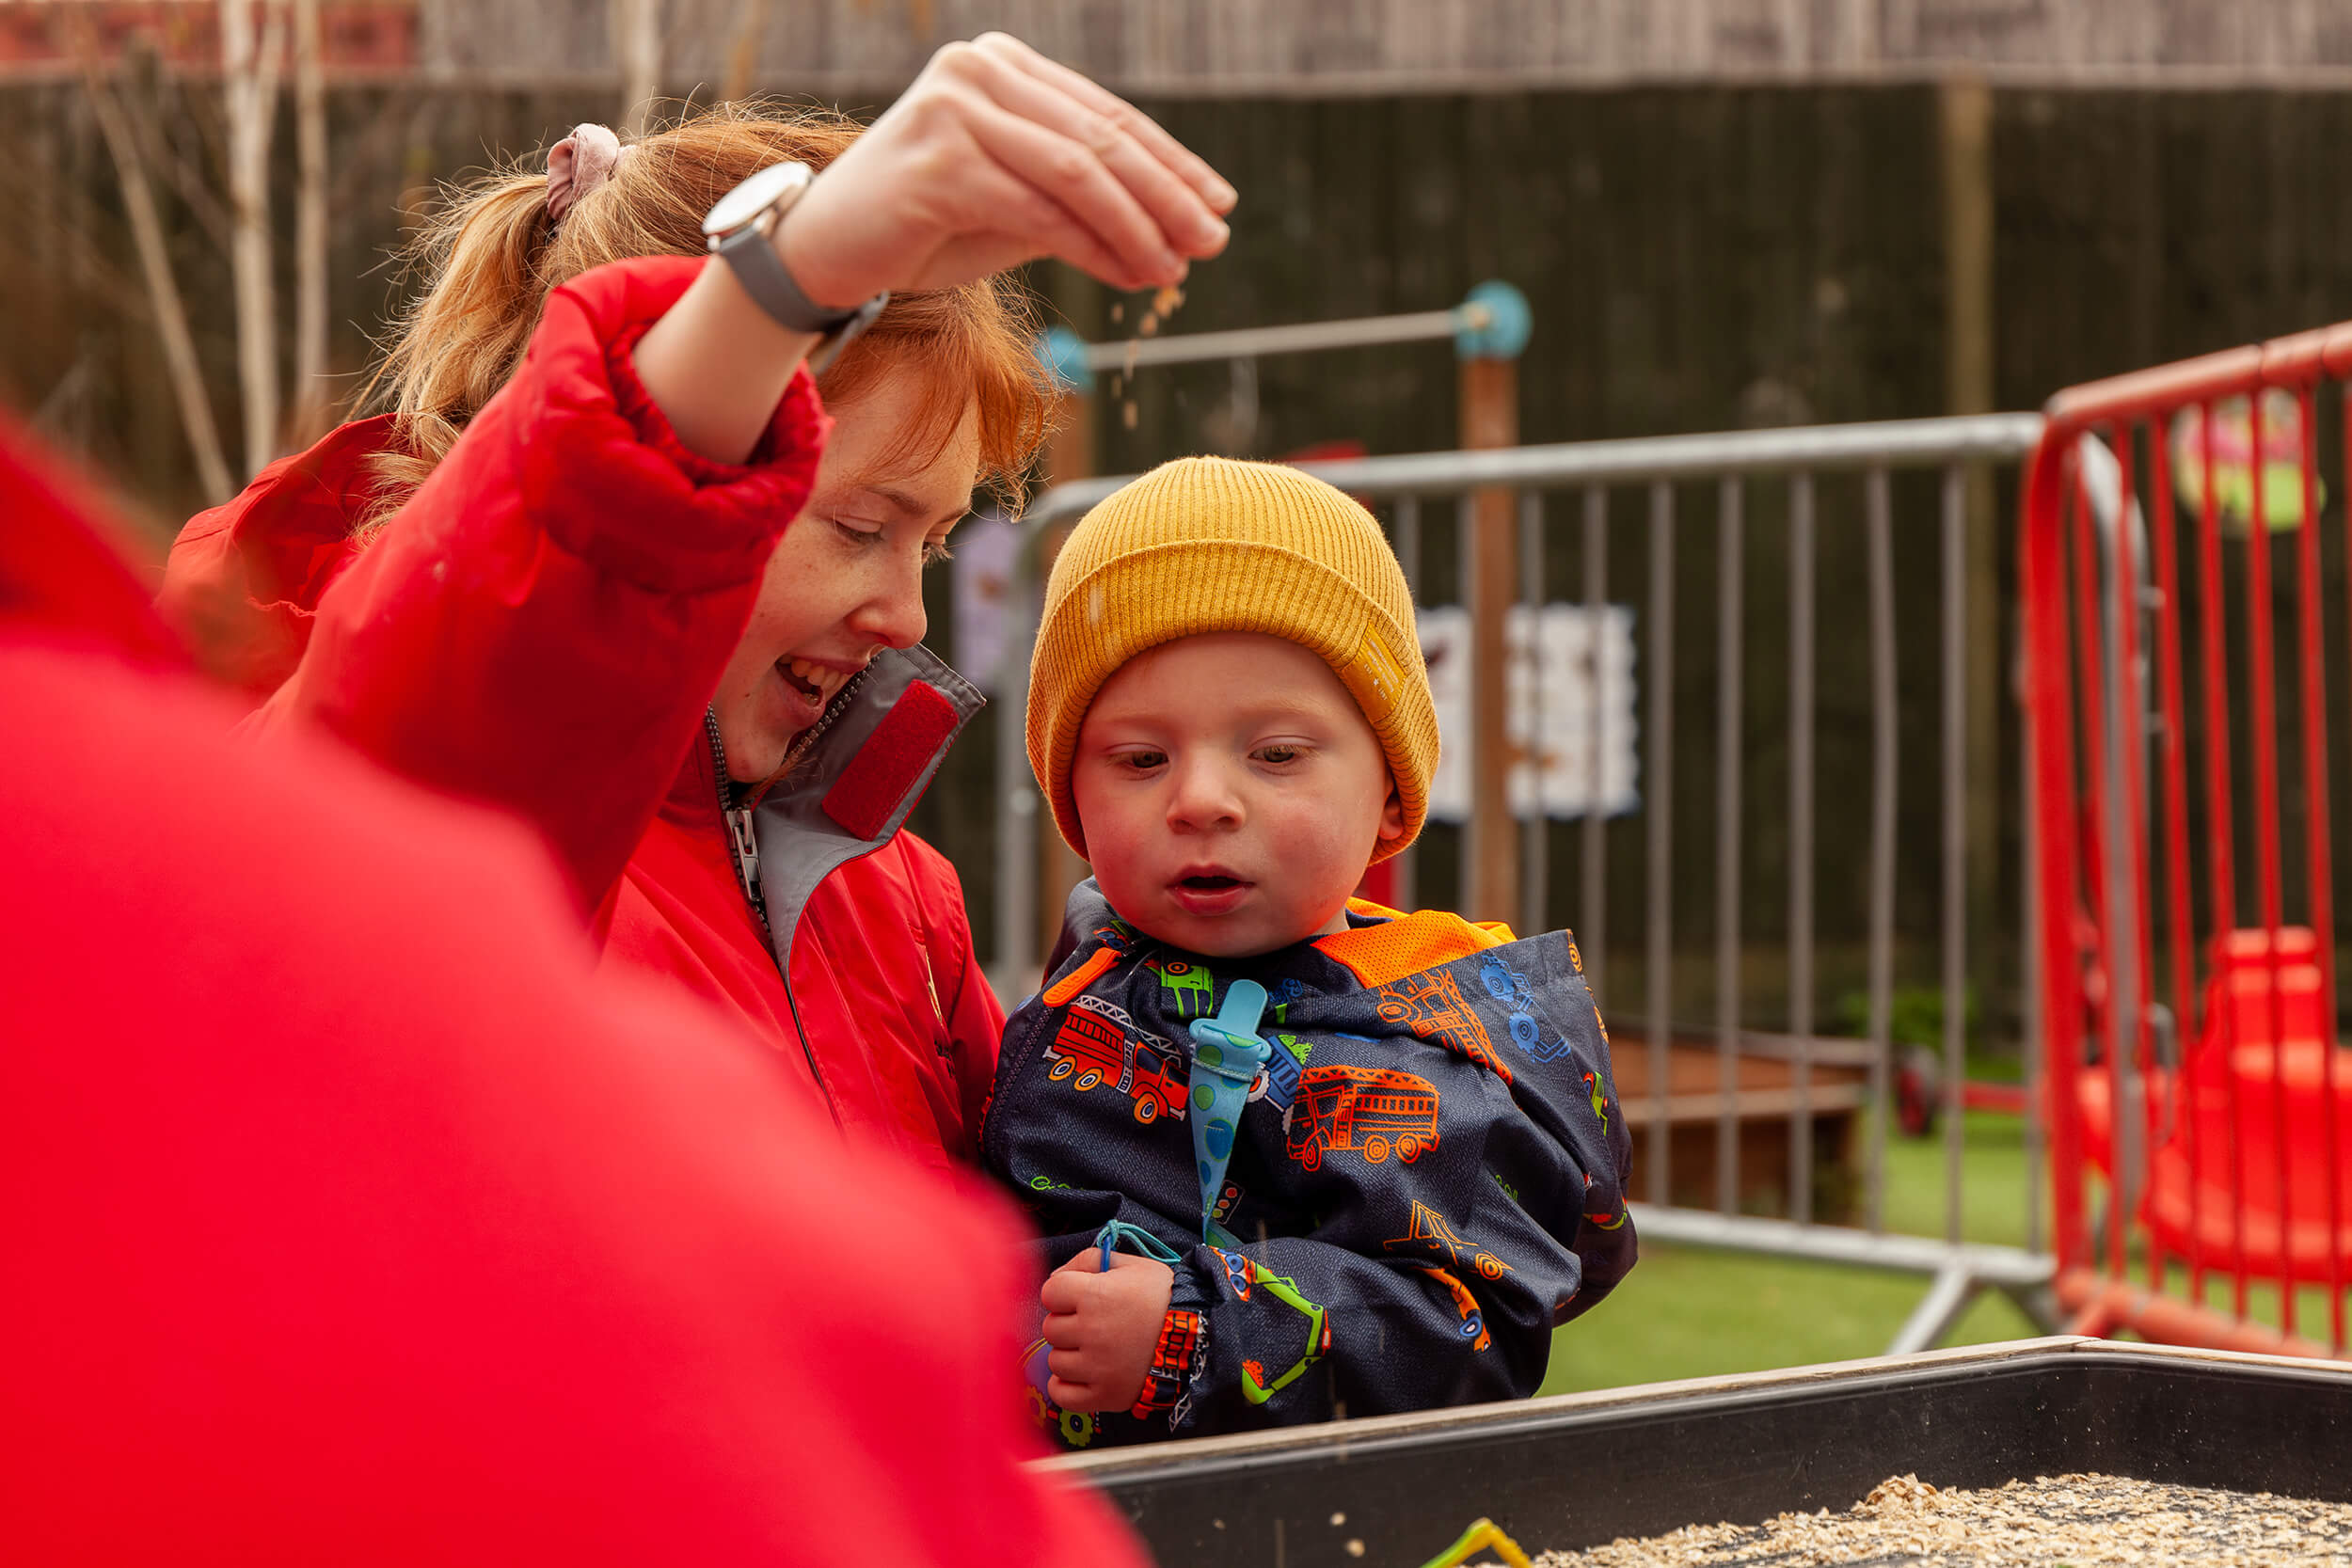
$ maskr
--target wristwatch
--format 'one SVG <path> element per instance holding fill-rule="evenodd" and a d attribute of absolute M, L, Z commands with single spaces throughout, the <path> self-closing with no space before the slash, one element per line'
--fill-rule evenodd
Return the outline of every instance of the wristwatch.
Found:
<path fill-rule="evenodd" d="M 849 311 L 828 309 L 810 301 L 784 263 L 773 241 L 777 225 L 809 187 L 815 176 L 805 163 L 782 162 L 756 172 L 719 199 L 704 219 L 702 230 L 709 251 L 725 261 L 749 295 L 773 319 L 792 332 L 818 334 L 823 339 L 807 359 L 812 375 L 819 372 L 878 316 L 890 295 L 885 290 Z"/>

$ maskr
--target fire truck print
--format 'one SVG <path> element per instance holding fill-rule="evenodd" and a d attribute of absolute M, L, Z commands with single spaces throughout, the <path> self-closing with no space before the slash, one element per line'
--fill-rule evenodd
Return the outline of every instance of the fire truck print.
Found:
<path fill-rule="evenodd" d="M 1423 1202 L 1412 1202 L 1407 1234 L 1384 1242 L 1384 1250 L 1393 1253 L 1423 1254 L 1449 1267 L 1472 1266 L 1482 1278 L 1497 1279 L 1511 1267 L 1497 1257 L 1463 1238 L 1439 1212 Z"/>
<path fill-rule="evenodd" d="M 1074 1088 L 1085 1093 L 1107 1082 L 1132 1101 L 1134 1120 L 1148 1126 L 1165 1113 L 1183 1117 L 1186 1081 L 1184 1071 L 1164 1040 L 1149 1046 L 1136 1038 L 1132 1017 L 1115 1005 L 1090 994 L 1076 997 L 1047 1050 L 1050 1078 L 1057 1082 L 1071 1080 Z"/>
<path fill-rule="evenodd" d="M 1380 989 L 1376 1007 L 1379 1018 L 1389 1024 L 1405 1026 L 1418 1038 L 1438 1041 L 1477 1065 L 1491 1070 L 1507 1083 L 1512 1082 L 1510 1070 L 1497 1056 L 1486 1028 L 1465 998 L 1458 982 L 1450 968 L 1421 972 Z"/>
<path fill-rule="evenodd" d="M 1383 1164 L 1393 1151 L 1406 1164 L 1438 1143 L 1438 1121 L 1440 1101 L 1435 1085 L 1419 1076 L 1396 1070 L 1334 1065 L 1304 1069 L 1289 1118 L 1288 1153 L 1309 1171 L 1319 1169 L 1327 1153 L 1358 1152 L 1372 1164 Z"/>

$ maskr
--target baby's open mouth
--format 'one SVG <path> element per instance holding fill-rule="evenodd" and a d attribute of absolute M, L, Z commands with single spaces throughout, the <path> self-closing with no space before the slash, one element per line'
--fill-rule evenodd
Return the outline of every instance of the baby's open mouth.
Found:
<path fill-rule="evenodd" d="M 1180 875 L 1168 885 L 1168 895 L 1175 906 L 1197 917 L 1212 918 L 1233 912 L 1247 902 L 1254 884 L 1221 869 L 1209 868 Z"/>

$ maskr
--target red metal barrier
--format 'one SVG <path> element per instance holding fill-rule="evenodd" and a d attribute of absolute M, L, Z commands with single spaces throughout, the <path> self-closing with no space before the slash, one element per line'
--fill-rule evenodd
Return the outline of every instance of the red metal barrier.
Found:
<path fill-rule="evenodd" d="M 2046 431 L 2026 469 L 2020 530 L 2027 728 L 2056 1243 L 2067 1304 L 2089 1333 L 2124 1328 L 2179 1342 L 2343 1355 L 2352 1242 L 2352 1051 L 2338 1045 L 2329 747 L 2352 758 L 2352 622 L 2329 631 L 2323 583 L 2331 572 L 2352 585 L 2352 518 L 2320 481 L 2321 399 L 2341 407 L 2352 448 L 2352 324 L 2068 389 L 2050 401 Z"/>

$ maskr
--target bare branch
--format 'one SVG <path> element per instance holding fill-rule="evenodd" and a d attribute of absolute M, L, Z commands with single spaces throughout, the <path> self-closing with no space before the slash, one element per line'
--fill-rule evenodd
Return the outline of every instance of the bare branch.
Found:
<path fill-rule="evenodd" d="M 142 157 L 162 178 L 225 256 L 232 246 L 232 228 L 228 212 L 204 164 L 191 158 L 181 144 L 183 138 L 166 133 L 163 105 L 167 95 L 181 105 L 185 119 L 186 94 L 168 79 L 151 39 L 143 35 L 135 39 L 123 58 L 124 87 L 119 102 L 138 139 Z"/>
<path fill-rule="evenodd" d="M 285 41 L 282 0 L 224 0 L 219 8 L 223 38 L 224 94 L 228 110 L 230 194 L 232 229 L 231 245 L 246 474 L 256 473 L 277 454 L 281 393 L 277 358 L 276 303 L 270 240 L 268 158 L 278 76 L 278 58 Z M 257 39 L 251 7 L 259 2 L 269 13 L 262 36 Z"/>
<path fill-rule="evenodd" d="M 621 119 L 625 134 L 632 138 L 644 135 L 650 119 L 659 85 L 660 47 L 659 0 L 615 0 L 613 10 L 616 54 L 621 72 L 622 100 Z"/>
<path fill-rule="evenodd" d="M 216 503 L 228 499 L 234 488 L 206 392 L 183 302 L 170 263 L 164 232 L 135 137 L 98 67 L 96 54 L 86 26 L 76 40 L 86 87 L 99 128 L 116 166 L 124 204 L 146 278 L 148 292 L 176 401 L 207 499 Z"/>
<path fill-rule="evenodd" d="M 298 439 L 306 442 L 324 433 L 332 399 L 328 377 L 328 144 L 319 0 L 293 0 L 298 170 L 296 219 L 295 426 Z"/>

